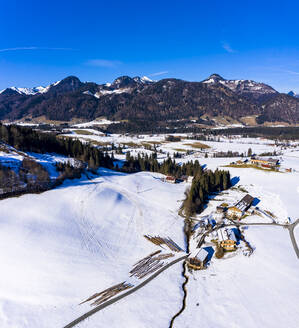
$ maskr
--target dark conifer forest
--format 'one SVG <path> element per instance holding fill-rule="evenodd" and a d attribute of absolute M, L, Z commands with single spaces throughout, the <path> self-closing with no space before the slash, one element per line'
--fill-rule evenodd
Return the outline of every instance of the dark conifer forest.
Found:
<path fill-rule="evenodd" d="M 21 151 L 25 151 L 41 153 L 56 153 L 75 158 L 87 163 L 90 168 L 96 168 L 100 166 L 108 168 L 113 168 L 113 161 L 109 155 L 94 147 L 88 144 L 84 144 L 76 138 L 76 140 L 64 137 L 60 137 L 53 133 L 45 133 L 31 129 L 31 128 L 12 125 L 7 126 L 0 124 L 0 140 L 8 144 Z"/>
<path fill-rule="evenodd" d="M 37 131 L 27 127 L 0 124 L 0 140 L 5 143 L 21 151 L 41 153 L 56 153 L 75 158 L 87 164 L 90 169 L 95 169 L 102 167 L 119 170 L 126 173 L 134 173 L 142 171 L 156 172 L 172 176 L 179 180 L 182 176 L 194 176 L 191 188 L 184 203 L 185 212 L 190 215 L 200 212 L 207 201 L 210 193 L 224 190 L 230 187 L 230 175 L 228 171 L 217 170 L 214 172 L 210 170 L 204 170 L 197 160 L 180 164 L 169 157 L 162 162 L 158 161 L 156 152 L 153 152 L 150 156 L 146 154 L 133 157 L 127 152 L 125 162 L 121 169 L 114 165 L 112 157 L 93 146 L 89 144 L 84 144 L 77 139 L 62 137 L 53 133 L 48 133 Z M 13 191 L 15 186 L 22 184 L 26 185 L 28 190 L 46 190 L 49 186 L 49 176 L 47 172 L 40 164 L 25 158 L 20 169 L 19 175 L 9 168 L 0 166 L 0 183 L 2 187 L 10 188 L 8 190 Z M 62 178 L 74 177 L 74 172 L 69 164 L 56 164 L 57 171 L 63 173 Z M 36 177 L 34 181 L 30 181 L 29 177 L 33 175 Z M 75 170 L 75 177 L 80 176 L 79 172 Z"/>

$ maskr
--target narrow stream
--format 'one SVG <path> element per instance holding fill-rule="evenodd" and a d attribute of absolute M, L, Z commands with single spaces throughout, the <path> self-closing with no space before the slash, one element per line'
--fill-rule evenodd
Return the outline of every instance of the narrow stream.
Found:
<path fill-rule="evenodd" d="M 173 325 L 176 318 L 185 310 L 186 304 L 187 294 L 187 290 L 186 286 L 188 282 L 189 278 L 186 274 L 187 268 L 186 261 L 184 261 L 183 264 L 182 275 L 184 278 L 185 279 L 182 285 L 183 292 L 183 296 L 182 305 L 180 309 L 172 318 L 170 322 L 169 328 L 173 328 Z M 186 218 L 185 221 L 184 229 L 186 248 L 186 252 L 189 253 L 189 247 L 191 223 L 189 219 Z"/>

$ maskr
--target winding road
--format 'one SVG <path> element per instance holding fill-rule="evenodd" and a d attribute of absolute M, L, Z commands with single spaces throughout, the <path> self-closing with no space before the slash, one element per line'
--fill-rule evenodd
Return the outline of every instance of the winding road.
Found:
<path fill-rule="evenodd" d="M 294 234 L 294 230 L 297 224 L 299 224 L 299 219 L 298 219 L 293 223 L 292 224 L 285 226 L 288 228 L 292 244 L 293 244 L 293 247 L 296 253 L 298 260 L 299 258 L 299 250 L 297 242 Z"/>
<path fill-rule="evenodd" d="M 205 233 L 203 234 L 198 243 L 198 248 L 200 248 L 203 243 L 206 236 L 210 233 L 224 227 L 237 226 L 235 227 L 244 226 L 278 226 L 283 227 L 288 229 L 290 237 L 293 247 L 298 259 L 299 259 L 299 250 L 297 242 L 294 234 L 294 230 L 297 224 L 299 224 L 299 219 L 296 220 L 296 221 L 291 224 L 281 224 L 273 222 L 271 223 L 266 223 L 262 222 L 256 223 L 248 223 L 234 222 L 234 220 L 232 224 L 218 225 L 216 225 L 215 228 L 209 230 Z"/>

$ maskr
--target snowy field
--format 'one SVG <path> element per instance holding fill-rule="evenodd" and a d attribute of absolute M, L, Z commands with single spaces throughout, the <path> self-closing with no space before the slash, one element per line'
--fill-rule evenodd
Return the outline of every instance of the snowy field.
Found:
<path fill-rule="evenodd" d="M 0 320 L 2 328 L 32 328 L 61 327 L 76 317 L 90 309 L 89 305 L 77 305 L 85 298 L 110 286 L 125 280 L 132 265 L 137 261 L 157 249 L 142 236 L 146 234 L 157 234 L 170 237 L 183 247 L 184 243 L 182 230 L 183 222 L 177 213 L 186 185 L 172 185 L 163 183 L 155 174 L 141 173 L 129 176 L 109 171 L 101 170 L 101 177 L 91 180 L 84 178 L 73 182 L 65 183 L 62 187 L 37 195 L 26 195 L 1 201 L 0 239 L 1 247 L 0 259 L 2 264 L 0 288 Z M 173 313 L 180 303 L 181 264 L 176 264 L 135 294 L 104 310 L 80 325 L 80 327 L 93 327 L 100 322 L 100 326 L 121 326 L 124 320 L 132 327 L 165 327 Z"/>
<path fill-rule="evenodd" d="M 187 288 L 188 293 L 185 311 L 176 319 L 174 327 L 192 328 L 196 324 L 203 327 L 247 327 L 263 327 L 276 328 L 283 327 L 294 328 L 298 327 L 299 317 L 298 307 L 299 297 L 299 262 L 292 246 L 288 231 L 284 228 L 273 226 L 249 226 L 245 231 L 246 238 L 254 248 L 253 254 L 249 257 L 245 257 L 242 253 L 238 252 L 230 257 L 220 260 L 213 257 L 207 269 L 190 273 Z M 259 208 L 269 211 L 275 215 L 277 222 L 284 223 L 290 217 L 292 222 L 298 218 L 299 188 L 299 174 L 288 174 L 262 171 L 253 169 L 229 168 L 232 177 L 239 177 L 239 182 L 235 187 L 240 186 L 261 201 L 258 204 Z M 219 202 L 211 201 L 206 209 L 200 216 L 209 215 L 223 200 L 233 204 L 244 196 L 244 192 L 234 190 L 218 196 Z M 208 167 L 215 168 L 225 164 L 230 159 L 221 159 L 220 164 L 218 159 L 207 159 L 206 163 Z M 244 220 L 244 222 L 268 222 L 256 215 Z M 285 157 L 284 161 L 298 167 L 299 161 Z M 297 225 L 294 232 L 299 243 L 299 230 Z"/>
<path fill-rule="evenodd" d="M 174 185 L 161 182 L 159 174 L 145 172 L 128 175 L 100 168 L 100 176 L 68 181 L 56 189 L 39 194 L 21 196 L 0 201 L 0 246 L 1 275 L 0 288 L 0 328 L 38 328 L 61 327 L 91 309 L 88 304 L 77 305 L 94 293 L 126 280 L 133 264 L 158 248 L 145 239 L 143 234 L 158 235 L 171 238 L 184 249 L 183 220 L 178 214 L 187 184 L 183 183 Z M 238 251 L 229 258 L 221 259 L 212 258 L 208 269 L 191 273 L 187 287 L 187 307 L 174 323 L 174 328 L 217 327 L 276 328 L 280 327 L 297 328 L 299 320 L 299 263 L 291 243 L 287 230 L 276 226 L 261 227 L 250 227 L 245 230 L 246 238 L 254 248 L 253 254 L 248 258 Z M 181 275 L 182 263 L 177 263 L 135 293 L 104 309 L 77 326 L 86 328 L 103 327 L 166 328 L 174 314 L 181 308 L 183 293 L 181 287 L 184 280 Z M 218 201 L 211 201 L 200 217 L 209 214 L 223 199 L 233 204 L 245 195 L 242 188 L 260 200 L 258 207 L 272 212 L 281 223 L 298 218 L 299 190 L 299 173 L 268 172 L 251 168 L 227 168 L 236 182 L 235 188 L 217 197 Z M 238 139 L 234 142 L 203 142 L 218 150 L 232 149 L 232 143 L 237 151 L 247 151 L 249 147 L 257 151 L 272 151 L 276 147 L 268 140 L 257 139 L 245 141 Z M 299 171 L 299 149 L 283 150 L 282 164 Z M 199 158 L 201 164 L 210 169 L 222 168 L 231 162 L 232 158 Z M 124 136 L 119 139 L 115 135 L 108 137 L 97 135 L 98 141 L 114 137 L 113 142 L 130 142 L 133 138 Z M 162 141 L 162 136 L 134 138 L 136 142 L 149 141 Z M 34 155 L 42 163 L 52 161 L 45 155 Z M 183 140 L 170 147 L 179 149 L 191 140 Z M 176 161 L 181 162 L 197 158 L 191 155 Z M 19 161 L 21 155 L 15 154 L 10 160 Z M 299 243 L 299 224 L 294 233 Z M 262 219 L 256 215 L 250 221 Z M 167 149 L 168 143 L 160 147 Z"/>
<path fill-rule="evenodd" d="M 144 145 L 147 144 L 156 145 L 157 151 L 162 151 L 171 155 L 176 152 L 185 153 L 187 150 L 195 152 L 195 157 L 204 157 L 206 151 L 211 158 L 214 152 L 227 152 L 229 151 L 243 153 L 247 153 L 249 148 L 252 148 L 252 153 L 257 155 L 268 152 L 284 153 L 293 150 L 299 150 L 299 141 L 290 141 L 289 145 L 293 147 L 286 150 L 281 144 L 277 145 L 273 140 L 262 138 L 246 138 L 238 136 L 230 137 L 214 137 L 215 141 L 204 141 L 192 139 L 192 135 L 182 134 L 169 134 L 173 136 L 180 137 L 182 141 L 166 141 L 167 134 L 151 135 L 129 135 L 111 134 L 105 135 L 94 129 L 87 129 L 81 130 L 78 134 L 76 129 L 64 129 L 64 136 L 80 139 L 82 141 L 95 142 L 95 144 L 110 145 L 113 143 L 115 146 L 124 145 L 128 150 L 140 152 L 146 152 Z M 201 143 L 209 147 L 206 149 L 202 150 L 196 146 L 197 143 Z M 87 131 L 86 135 L 82 134 L 82 131 Z"/>
<path fill-rule="evenodd" d="M 181 327 L 190 328 L 196 325 L 207 328 L 243 327 L 248 328 L 258 327 L 277 328 L 282 327 L 297 328 L 299 320 L 298 306 L 299 296 L 299 269 L 298 260 L 293 250 L 286 230 L 278 227 L 250 227 L 246 233 L 249 240 L 257 248 L 250 258 L 240 255 L 224 260 L 213 260 L 207 270 L 191 273 L 187 287 L 188 292 L 185 312 L 175 320 L 174 327 Z"/>

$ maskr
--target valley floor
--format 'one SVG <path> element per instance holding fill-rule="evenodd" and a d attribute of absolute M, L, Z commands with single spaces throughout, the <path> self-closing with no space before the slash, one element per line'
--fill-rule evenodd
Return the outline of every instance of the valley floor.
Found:
<path fill-rule="evenodd" d="M 145 172 L 128 175 L 100 168 L 98 176 L 82 176 L 80 180 L 67 181 L 56 189 L 35 195 L 25 195 L 0 201 L 0 257 L 1 269 L 0 292 L 0 328 L 37 328 L 62 327 L 90 309 L 89 304 L 77 305 L 91 295 L 126 280 L 133 264 L 147 255 L 157 250 L 156 246 L 144 238 L 145 234 L 169 237 L 185 250 L 183 219 L 178 214 L 188 183 L 170 184 L 162 182 L 159 174 Z M 280 327 L 297 328 L 299 320 L 298 306 L 299 298 L 299 264 L 287 230 L 280 227 L 249 227 L 244 231 L 254 250 L 250 258 L 237 251 L 230 257 L 219 260 L 213 257 L 207 269 L 188 274 L 186 309 L 174 322 L 174 327 L 182 328 L 195 327 L 220 327 L 276 328 Z M 182 263 L 176 263 L 133 294 L 106 308 L 81 323 L 76 327 L 121 327 L 164 328 L 169 327 L 170 320 L 181 307 L 183 292 Z M 298 218 L 299 184 L 299 175 L 295 172 L 288 174 L 240 168 L 228 168 L 236 184 L 234 188 L 211 200 L 200 217 L 208 215 L 224 200 L 233 203 L 245 195 L 242 188 L 260 200 L 259 207 L 272 212 L 280 223 Z M 228 164 L 232 159 L 200 158 L 201 164 L 213 169 Z M 298 152 L 284 156 L 284 164 L 299 168 Z M 258 215 L 245 222 L 262 220 Z M 294 233 L 299 240 L 299 224 Z"/>

